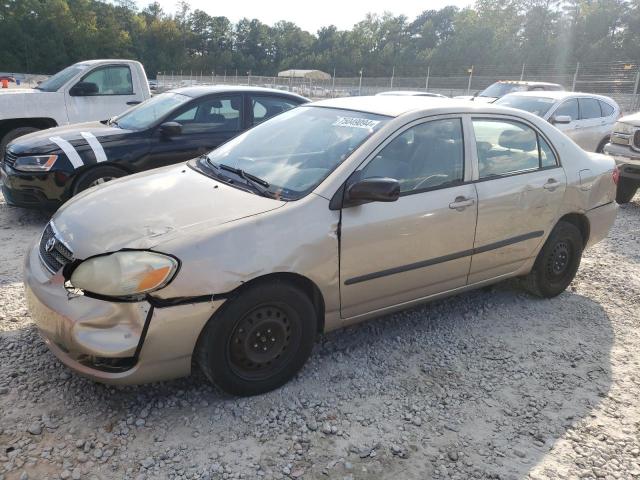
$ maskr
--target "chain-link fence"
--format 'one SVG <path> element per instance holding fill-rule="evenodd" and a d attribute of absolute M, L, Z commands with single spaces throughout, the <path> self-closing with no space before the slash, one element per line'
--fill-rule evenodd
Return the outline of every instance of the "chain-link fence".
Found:
<path fill-rule="evenodd" d="M 370 95 L 389 90 L 412 90 L 433 92 L 448 96 L 471 95 L 482 90 L 498 80 L 523 80 L 559 83 L 568 90 L 601 94 L 613 98 L 625 113 L 640 111 L 640 63 L 617 62 L 565 65 L 521 65 L 512 69 L 488 65 L 480 66 L 470 66 L 457 72 L 440 72 L 429 67 L 425 68 L 425 75 L 421 77 L 392 76 L 388 77 L 339 77 L 323 80 L 307 78 L 243 75 L 211 72 L 175 71 L 159 72 L 157 78 L 157 89 L 161 91 L 182 86 L 219 84 L 261 86 L 291 91 L 315 99 L 349 96 Z"/>

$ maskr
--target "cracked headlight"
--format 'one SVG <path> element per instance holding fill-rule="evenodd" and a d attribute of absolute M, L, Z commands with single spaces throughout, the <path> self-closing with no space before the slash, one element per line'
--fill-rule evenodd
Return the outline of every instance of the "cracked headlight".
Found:
<path fill-rule="evenodd" d="M 114 297 L 131 297 L 151 292 L 160 289 L 170 282 L 178 268 L 178 262 L 175 258 L 159 253 L 144 251 L 121 251 L 115 253 L 94 257 L 80 263 L 71 274 L 70 282 L 73 287 L 95 294 Z"/>
<path fill-rule="evenodd" d="M 14 163 L 13 168 L 19 171 L 28 172 L 46 172 L 50 170 L 56 161 L 58 157 L 57 155 L 40 155 L 36 156 L 30 156 L 18 157 Z"/>

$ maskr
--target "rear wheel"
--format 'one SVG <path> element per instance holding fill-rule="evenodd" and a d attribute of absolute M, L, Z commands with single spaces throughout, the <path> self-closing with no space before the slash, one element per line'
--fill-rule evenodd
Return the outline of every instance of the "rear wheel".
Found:
<path fill-rule="evenodd" d="M 90 169 L 79 176 L 74 186 L 73 193 L 75 195 L 89 188 L 127 175 L 127 172 L 115 167 L 106 165 L 108 166 L 100 166 Z"/>
<path fill-rule="evenodd" d="M 259 283 L 244 290 L 234 299 L 230 300 L 208 323 L 200 337 L 196 350 L 197 363 L 207 378 L 227 393 L 244 396 L 260 394 L 279 387 L 291 379 L 305 363 L 312 350 L 318 320 L 313 304 L 306 294 L 292 284 L 277 281 L 272 283 Z"/>
<path fill-rule="evenodd" d="M 568 222 L 560 221 L 553 230 L 538 255 L 531 271 L 524 279 L 524 287 L 533 294 L 544 298 L 550 298 L 558 295 L 564 291 L 573 280 L 580 264 L 584 243 L 580 230 L 574 225 Z"/>
<path fill-rule="evenodd" d="M 20 127 L 9 131 L 4 135 L 0 141 L 0 157 L 4 156 L 4 153 L 7 145 L 12 141 L 24 135 L 35 132 L 41 130 L 34 127 Z"/>
<path fill-rule="evenodd" d="M 616 202 L 619 204 L 623 204 L 628 203 L 632 200 L 636 193 L 638 188 L 638 184 L 630 180 L 631 179 L 621 177 L 619 180 L 616 193 Z"/>

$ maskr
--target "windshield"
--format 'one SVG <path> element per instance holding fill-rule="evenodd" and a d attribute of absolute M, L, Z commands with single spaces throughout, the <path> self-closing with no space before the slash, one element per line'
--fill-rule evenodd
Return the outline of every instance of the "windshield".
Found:
<path fill-rule="evenodd" d="M 494 103 L 497 105 L 514 108 L 530 112 L 541 117 L 543 117 L 555 103 L 554 99 L 543 97 L 538 97 L 519 95 L 508 95 L 499 99 Z"/>
<path fill-rule="evenodd" d="M 488 97 L 499 98 L 509 93 L 522 91 L 526 91 L 527 87 L 524 85 L 509 83 L 496 82 L 481 92 L 478 96 L 484 97 Z"/>
<path fill-rule="evenodd" d="M 388 117 L 361 112 L 319 107 L 297 107 L 251 129 L 215 150 L 198 162 L 200 166 L 221 175 L 227 175 L 229 170 L 221 167 L 231 167 L 265 182 L 266 192 L 269 196 L 286 200 L 297 200 L 311 191 L 323 180 L 361 144 L 387 121 Z"/>
<path fill-rule="evenodd" d="M 156 96 L 136 106 L 117 117 L 114 121 L 121 128 L 132 130 L 141 130 L 151 126 L 160 119 L 179 106 L 186 103 L 193 98 L 180 94 L 171 92 L 167 92 Z"/>
<path fill-rule="evenodd" d="M 36 88 L 43 91 L 52 92 L 56 91 L 72 78 L 81 72 L 87 69 L 88 65 L 77 64 L 68 67 L 57 73 L 41 83 Z"/>

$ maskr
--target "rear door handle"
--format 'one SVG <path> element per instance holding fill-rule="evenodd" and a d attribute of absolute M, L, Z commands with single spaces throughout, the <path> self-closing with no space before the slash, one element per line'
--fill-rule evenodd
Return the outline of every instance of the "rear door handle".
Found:
<path fill-rule="evenodd" d="M 560 184 L 557 180 L 553 178 L 549 178 L 543 187 L 547 190 L 550 191 L 555 191 L 560 185 Z"/>
<path fill-rule="evenodd" d="M 126 105 L 136 105 L 141 103 L 141 101 L 130 101 L 126 102 Z"/>
<path fill-rule="evenodd" d="M 463 211 L 467 207 L 471 206 L 475 204 L 475 199 L 469 198 L 462 196 L 458 196 L 453 202 L 449 204 L 449 208 L 459 211 Z"/>

